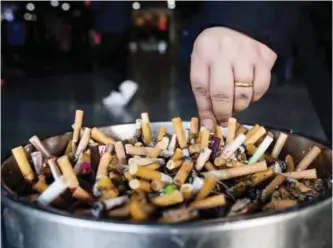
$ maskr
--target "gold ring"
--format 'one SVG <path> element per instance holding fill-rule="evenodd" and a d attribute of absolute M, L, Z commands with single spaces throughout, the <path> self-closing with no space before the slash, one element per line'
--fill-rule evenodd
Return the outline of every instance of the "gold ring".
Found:
<path fill-rule="evenodd" d="M 240 82 L 235 82 L 235 87 L 241 87 L 246 88 L 253 87 L 253 82 L 246 83 Z"/>

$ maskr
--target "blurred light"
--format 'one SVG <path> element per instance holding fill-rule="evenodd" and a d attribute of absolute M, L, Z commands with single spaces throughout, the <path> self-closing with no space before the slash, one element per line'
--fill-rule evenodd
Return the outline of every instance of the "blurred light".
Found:
<path fill-rule="evenodd" d="M 158 50 L 160 54 L 164 54 L 166 52 L 167 48 L 167 43 L 164 41 L 160 41 L 158 44 Z"/>
<path fill-rule="evenodd" d="M 8 9 L 4 11 L 4 19 L 10 22 L 14 20 L 14 15 L 12 10 Z"/>
<path fill-rule="evenodd" d="M 29 3 L 26 5 L 26 9 L 29 11 L 33 11 L 35 9 L 35 5 L 33 3 Z"/>
<path fill-rule="evenodd" d="M 37 16 L 34 14 L 32 14 L 32 19 L 30 20 L 35 21 L 37 20 Z"/>
<path fill-rule="evenodd" d="M 70 9 L 70 5 L 67 3 L 63 3 L 61 7 L 64 11 L 68 11 Z"/>
<path fill-rule="evenodd" d="M 28 21 L 31 21 L 32 19 L 32 15 L 29 13 L 25 13 L 24 15 L 24 19 Z"/>
<path fill-rule="evenodd" d="M 132 8 L 135 10 L 139 10 L 140 8 L 141 7 L 139 2 L 135 2 L 132 4 Z"/>
<path fill-rule="evenodd" d="M 58 7 L 59 6 L 59 2 L 56 0 L 51 0 L 51 6 L 54 7 Z"/>
<path fill-rule="evenodd" d="M 168 8 L 171 9 L 175 9 L 176 8 L 176 4 L 175 3 L 171 4 L 168 3 Z"/>
<path fill-rule="evenodd" d="M 84 0 L 84 5 L 86 6 L 90 6 L 91 2 L 91 0 Z"/>

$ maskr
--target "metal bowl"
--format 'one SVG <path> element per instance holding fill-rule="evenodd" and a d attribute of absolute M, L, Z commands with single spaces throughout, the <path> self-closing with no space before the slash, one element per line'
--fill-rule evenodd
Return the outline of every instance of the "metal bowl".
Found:
<path fill-rule="evenodd" d="M 12 156 L 4 161 L 1 168 L 4 232 L 4 241 L 7 248 L 20 248 L 24 247 L 33 248 L 96 248 L 114 247 L 118 248 L 129 247 L 152 248 L 189 247 L 232 248 L 236 247 L 249 248 L 317 248 L 332 247 L 332 196 L 328 195 L 314 201 L 284 211 L 264 212 L 247 216 L 198 221 L 189 223 L 175 224 L 141 223 L 130 223 L 111 220 L 107 219 L 97 220 L 74 216 L 66 212 L 52 208 L 42 208 L 34 204 L 20 200 L 17 196 L 24 191 L 24 180 Z M 320 177 L 327 178 L 332 174 L 332 150 L 325 146 L 313 140 L 290 133 L 281 155 L 291 154 L 298 163 L 311 146 L 316 145 L 322 148 L 322 153 L 311 166 L 317 168 Z M 45 139 L 44 143 L 55 156 L 62 154 L 71 137 L 71 132 Z M 103 132 L 119 139 L 131 138 L 135 132 L 135 124 L 127 124 L 100 128 Z M 152 129 L 155 134 L 161 125 L 167 126 L 169 132 L 173 132 L 172 124 L 168 122 L 152 123 Z M 30 154 L 33 150 L 31 144 L 25 146 L 25 150 Z M 278 134 L 278 130 L 270 129 L 274 136 Z M 190 123 L 184 122 L 184 127 L 188 128 Z"/>

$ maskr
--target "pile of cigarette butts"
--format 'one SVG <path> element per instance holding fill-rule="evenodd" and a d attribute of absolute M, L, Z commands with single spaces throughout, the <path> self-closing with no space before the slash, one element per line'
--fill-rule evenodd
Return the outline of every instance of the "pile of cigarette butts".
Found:
<path fill-rule="evenodd" d="M 48 206 L 67 211 L 72 214 L 94 218 L 122 219 L 137 222 L 149 221 L 167 223 L 172 223 L 252 214 L 264 211 L 280 210 L 293 207 L 300 203 L 312 200 L 326 192 L 328 187 L 323 179 L 318 179 L 316 169 L 308 168 L 321 152 L 320 148 L 316 146 L 311 147 L 302 160 L 295 164 L 293 157 L 289 154 L 283 158 L 279 156 L 288 138 L 287 134 L 280 132 L 274 142 L 274 135 L 261 126 L 256 124 L 249 130 L 233 118 L 229 118 L 226 138 L 222 135 L 222 127 L 218 126 L 214 132 L 199 126 L 199 118 L 192 117 L 189 129 L 184 129 L 181 118 L 177 117 L 172 119 L 174 133 L 168 133 L 166 126 L 160 126 L 156 136 L 153 136 L 148 114 L 143 112 L 140 119 L 136 120 L 134 138 L 117 141 L 97 128 L 83 127 L 83 110 L 76 110 L 72 137 L 61 157 L 55 157 L 36 135 L 29 139 L 35 151 L 28 155 L 22 146 L 12 149 L 12 153 L 27 184 L 31 185 L 32 193 L 24 198 L 41 206 Z"/>

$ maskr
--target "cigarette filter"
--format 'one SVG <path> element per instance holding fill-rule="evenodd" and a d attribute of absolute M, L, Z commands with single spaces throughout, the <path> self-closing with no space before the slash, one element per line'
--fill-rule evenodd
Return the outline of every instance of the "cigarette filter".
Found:
<path fill-rule="evenodd" d="M 288 137 L 288 135 L 284 133 L 281 132 L 279 135 L 277 140 L 274 146 L 273 150 L 271 154 L 273 158 L 278 158 L 278 156 L 279 156 L 286 141 Z"/>
<path fill-rule="evenodd" d="M 29 140 L 30 143 L 34 146 L 37 151 L 40 151 L 45 158 L 50 158 L 52 156 L 50 152 L 45 146 L 39 138 L 35 135 L 36 136 L 31 137 Z"/>
<path fill-rule="evenodd" d="M 228 123 L 228 129 L 226 141 L 227 145 L 232 143 L 235 138 L 236 128 L 237 120 L 234 118 L 229 118 Z"/>
<path fill-rule="evenodd" d="M 209 177 L 205 178 L 204 183 L 202 187 L 196 197 L 196 200 L 200 200 L 206 198 L 212 191 L 216 186 L 218 181 L 216 177 L 212 176 L 207 176 Z"/>
<path fill-rule="evenodd" d="M 208 148 L 203 148 L 201 151 L 199 156 L 196 162 L 196 165 L 195 166 L 197 171 L 201 171 L 205 164 L 208 160 L 212 151 Z"/>
<path fill-rule="evenodd" d="M 68 189 L 69 185 L 64 178 L 65 177 L 61 177 L 54 180 L 54 182 L 37 198 L 37 202 L 42 205 L 48 205 L 54 200 Z"/>
<path fill-rule="evenodd" d="M 150 144 L 152 141 L 152 135 L 150 123 L 149 117 L 148 113 L 142 113 L 141 115 L 142 125 L 143 141 L 146 146 L 150 145 Z"/>
<path fill-rule="evenodd" d="M 263 141 L 259 146 L 257 150 L 249 160 L 248 163 L 250 165 L 255 163 L 259 160 L 261 156 L 263 156 L 266 151 L 270 145 L 273 141 L 273 138 L 271 136 L 267 135 Z"/>
<path fill-rule="evenodd" d="M 182 194 L 180 191 L 176 190 L 175 190 L 171 192 L 171 193 L 159 196 L 151 199 L 151 201 L 154 205 L 158 206 L 163 207 L 169 206 L 181 203 L 184 199 Z"/>
<path fill-rule="evenodd" d="M 185 160 L 180 168 L 177 173 L 173 180 L 174 184 L 179 185 L 179 186 L 183 184 L 191 172 L 193 168 L 193 162 L 190 160 Z"/>
<path fill-rule="evenodd" d="M 93 127 L 91 131 L 91 138 L 96 141 L 100 143 L 105 145 L 110 144 L 114 144 L 115 142 L 112 138 L 107 136 L 101 131 L 98 128 L 94 127 Z"/>
<path fill-rule="evenodd" d="M 26 156 L 25 152 L 22 146 L 20 146 L 13 149 L 12 148 L 12 153 L 15 159 L 22 174 L 25 180 L 29 181 L 29 182 L 33 181 L 34 177 L 34 174 Z"/>
<path fill-rule="evenodd" d="M 321 149 L 319 147 L 315 146 L 314 146 L 300 162 L 297 166 L 296 169 L 296 171 L 306 170 L 313 161 L 318 157 L 321 152 Z"/>
<path fill-rule="evenodd" d="M 221 206 L 224 206 L 226 203 L 225 196 L 224 194 L 220 194 L 218 195 L 212 196 L 204 199 L 195 201 L 190 204 L 191 207 L 198 209 L 206 209 L 213 208 Z"/>
<path fill-rule="evenodd" d="M 188 144 L 187 144 L 184 130 L 182 125 L 182 121 L 181 118 L 177 117 L 172 119 L 173 127 L 175 131 L 175 133 L 177 137 L 178 143 L 181 149 L 187 148 Z"/>

